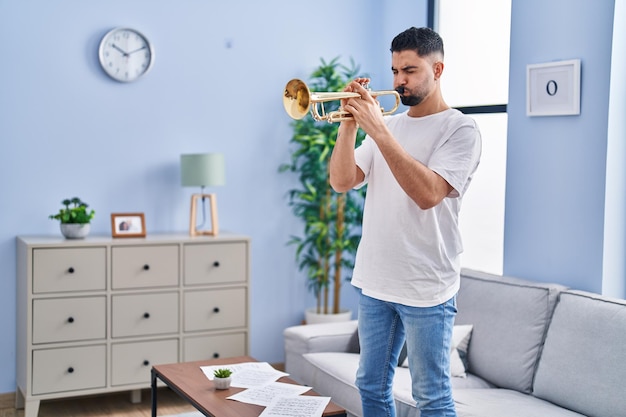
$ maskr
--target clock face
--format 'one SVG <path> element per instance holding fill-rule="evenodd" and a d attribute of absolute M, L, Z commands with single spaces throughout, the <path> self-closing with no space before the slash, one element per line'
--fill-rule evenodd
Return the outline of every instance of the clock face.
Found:
<path fill-rule="evenodd" d="M 108 32 L 103 38 L 100 44 L 99 51 L 99 59 L 103 69 L 109 76 L 118 81 L 123 82 L 128 82 L 136 80 L 149 70 L 154 60 L 154 54 L 150 42 L 139 32 L 133 29 L 127 28 L 117 28 Z"/>

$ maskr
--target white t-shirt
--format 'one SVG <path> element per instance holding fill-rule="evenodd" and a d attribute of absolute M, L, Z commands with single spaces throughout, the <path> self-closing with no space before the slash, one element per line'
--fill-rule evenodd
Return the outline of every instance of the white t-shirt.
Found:
<path fill-rule="evenodd" d="M 363 294 L 374 298 L 416 307 L 429 307 L 443 303 L 456 294 L 460 284 L 460 255 L 463 249 L 458 224 L 458 215 L 462 198 L 469 185 L 479 162 L 481 150 L 481 136 L 474 120 L 455 109 L 450 109 L 439 113 L 417 118 L 408 116 L 406 112 L 386 117 L 386 123 L 394 137 L 408 153 L 444 178 L 454 189 L 439 205 L 423 211 L 400 187 L 374 141 L 368 135 L 355 152 L 356 162 L 365 175 L 365 181 L 368 185 L 363 214 L 362 236 L 357 252 L 352 284 L 362 289 Z"/>

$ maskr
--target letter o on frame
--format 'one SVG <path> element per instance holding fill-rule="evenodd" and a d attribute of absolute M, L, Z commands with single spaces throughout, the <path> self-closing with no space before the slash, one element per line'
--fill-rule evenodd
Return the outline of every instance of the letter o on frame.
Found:
<path fill-rule="evenodd" d="M 546 87 L 546 91 L 549 96 L 555 96 L 558 90 L 558 85 L 556 81 L 552 80 L 551 80 L 547 82 Z"/>

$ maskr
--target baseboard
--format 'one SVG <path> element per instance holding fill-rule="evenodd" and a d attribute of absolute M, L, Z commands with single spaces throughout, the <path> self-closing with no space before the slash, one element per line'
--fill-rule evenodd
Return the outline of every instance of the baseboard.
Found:
<path fill-rule="evenodd" d="M 15 392 L 12 392 L 8 393 L 0 393 L 0 409 L 13 408 L 15 407 Z"/>

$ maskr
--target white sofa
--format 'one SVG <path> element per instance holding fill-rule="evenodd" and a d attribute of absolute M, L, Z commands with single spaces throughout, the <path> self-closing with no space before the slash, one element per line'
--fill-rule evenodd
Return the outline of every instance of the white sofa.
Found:
<path fill-rule="evenodd" d="M 459 417 L 626 417 L 626 302 L 586 292 L 568 290 L 560 285 L 540 283 L 464 270 L 458 299 L 456 325 L 473 325 L 467 351 L 460 354 L 466 358 L 466 377 L 453 377 L 453 393 Z M 356 321 L 296 326 L 285 329 L 286 371 L 299 382 L 311 386 L 320 394 L 330 396 L 353 416 L 362 416 L 359 394 L 354 382 L 359 359 Z M 411 395 L 409 370 L 399 365 L 394 380 L 394 394 L 398 417 L 419 416 Z"/>

